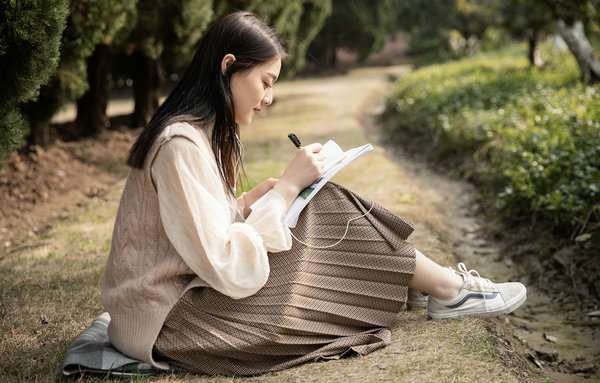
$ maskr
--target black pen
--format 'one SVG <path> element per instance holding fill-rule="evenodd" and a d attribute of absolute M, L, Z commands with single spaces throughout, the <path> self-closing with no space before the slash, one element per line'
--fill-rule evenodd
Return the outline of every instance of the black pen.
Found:
<path fill-rule="evenodd" d="M 290 133 L 289 132 L 288 137 L 292 142 L 298 149 L 301 147 L 301 143 L 300 141 L 294 133 Z"/>

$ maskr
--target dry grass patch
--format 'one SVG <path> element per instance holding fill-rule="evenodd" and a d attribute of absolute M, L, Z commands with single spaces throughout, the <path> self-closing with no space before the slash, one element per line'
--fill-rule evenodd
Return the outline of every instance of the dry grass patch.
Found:
<path fill-rule="evenodd" d="M 89 206 L 79 209 L 71 216 L 38 237 L 29 239 L 30 248 L 5 256 L 0 262 L 0 356 L 0 382 L 54 381 L 58 375 L 64 355 L 70 343 L 102 310 L 100 295 L 101 280 L 110 245 L 110 237 L 118 200 L 123 184 L 115 186 L 103 200 L 96 199 Z"/>

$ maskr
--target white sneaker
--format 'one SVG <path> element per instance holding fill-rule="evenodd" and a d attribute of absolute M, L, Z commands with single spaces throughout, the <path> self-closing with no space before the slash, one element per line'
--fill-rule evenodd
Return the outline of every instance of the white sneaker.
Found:
<path fill-rule="evenodd" d="M 526 287 L 522 284 L 518 282 L 498 283 L 494 283 L 487 279 L 480 277 L 477 271 L 473 270 L 467 270 L 466 266 L 462 262 L 458 264 L 458 270 L 454 272 L 463 277 L 464 284 L 458 296 L 452 299 L 445 300 L 430 296 L 428 300 L 428 304 L 427 315 L 434 319 L 469 317 L 494 317 L 514 311 L 526 301 Z"/>
<path fill-rule="evenodd" d="M 428 299 L 429 295 L 423 292 L 408 288 L 407 307 L 408 309 L 425 308 L 428 306 Z"/>

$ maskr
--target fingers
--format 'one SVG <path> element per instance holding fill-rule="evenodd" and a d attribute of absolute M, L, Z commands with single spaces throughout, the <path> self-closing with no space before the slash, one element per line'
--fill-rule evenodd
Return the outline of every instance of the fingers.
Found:
<path fill-rule="evenodd" d="M 278 179 L 273 178 L 269 178 L 258 185 L 251 191 L 253 191 L 257 194 L 258 198 L 265 194 L 275 186 L 278 181 Z"/>
<path fill-rule="evenodd" d="M 279 179 L 269 178 L 261 183 L 261 196 L 265 194 L 275 186 L 278 180 Z"/>
<path fill-rule="evenodd" d="M 321 151 L 322 147 L 323 146 L 319 143 L 313 143 L 302 147 L 301 150 L 304 149 L 305 149 L 311 152 L 312 153 L 317 153 Z"/>
<path fill-rule="evenodd" d="M 314 177 L 314 179 L 320 177 L 322 168 L 323 168 L 324 157 L 319 154 L 320 148 L 320 144 L 311 144 L 298 150 L 298 152 L 296 156 L 302 164 L 303 171 L 306 172 L 309 177 Z M 312 151 L 314 150 L 319 150 L 316 152 Z"/>
<path fill-rule="evenodd" d="M 262 182 L 264 185 L 270 189 L 271 188 L 273 188 L 278 181 L 278 179 L 274 178 L 269 178 Z"/>
<path fill-rule="evenodd" d="M 302 157 L 303 156 L 309 159 L 313 164 L 321 166 L 323 161 L 324 161 L 324 157 L 320 153 L 322 146 L 320 143 L 313 143 L 306 146 L 301 147 L 298 151 L 298 155 Z"/>
<path fill-rule="evenodd" d="M 274 189 L 287 201 L 289 206 L 302 190 L 313 183 L 321 176 L 324 157 L 320 153 L 322 145 L 317 143 L 301 147 L 286 168 L 283 173 L 280 180 L 275 184 Z"/>

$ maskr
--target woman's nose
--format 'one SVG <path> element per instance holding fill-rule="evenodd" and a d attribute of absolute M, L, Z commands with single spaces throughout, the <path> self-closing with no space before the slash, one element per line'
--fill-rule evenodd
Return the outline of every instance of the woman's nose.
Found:
<path fill-rule="evenodd" d="M 264 97 L 263 98 L 263 104 L 265 105 L 269 105 L 271 104 L 273 100 L 273 96 L 272 89 L 269 88 L 265 93 Z"/>

